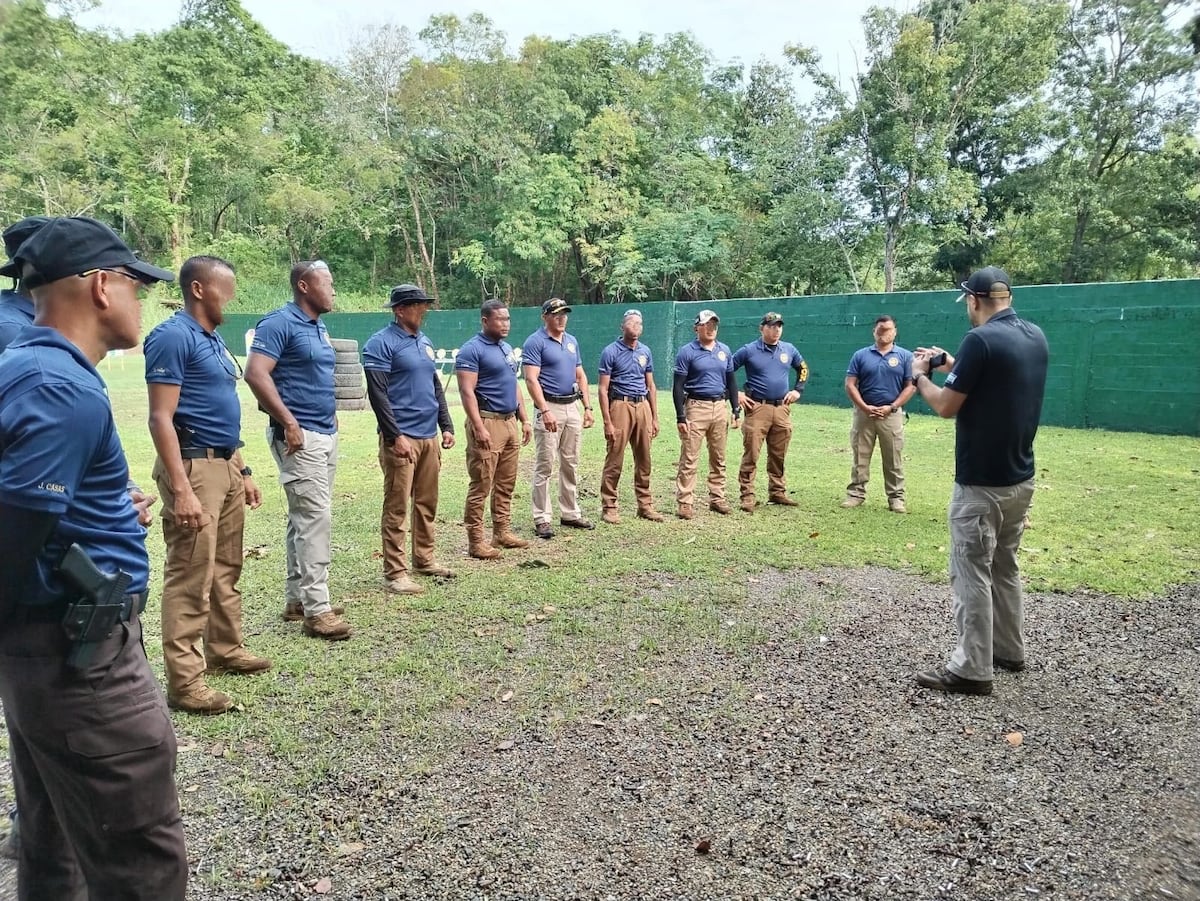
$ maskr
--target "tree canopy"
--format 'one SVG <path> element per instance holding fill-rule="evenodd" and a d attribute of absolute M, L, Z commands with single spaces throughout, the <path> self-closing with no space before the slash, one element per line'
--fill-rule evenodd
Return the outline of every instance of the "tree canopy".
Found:
<path fill-rule="evenodd" d="M 1175 0 L 925 0 L 910 14 L 874 7 L 863 19 L 865 54 L 854 77 L 838 82 L 799 40 L 786 45 L 787 64 L 724 65 L 687 33 L 628 40 L 614 33 L 559 40 L 529 35 L 516 52 L 486 16 L 435 15 L 418 32 L 387 25 L 364 32 L 335 64 L 301 57 L 276 40 L 234 0 L 188 0 L 176 25 L 159 33 L 130 36 L 80 28 L 66 4 L 48 8 L 42 0 L 0 0 L 0 220 L 35 214 L 89 214 L 109 221 L 146 255 L 178 263 L 191 252 L 217 253 L 235 261 L 244 282 L 277 283 L 289 261 L 320 256 L 336 269 L 339 287 L 368 293 L 397 281 L 416 281 L 448 307 L 474 305 L 486 294 L 527 305 L 557 294 L 582 302 L 788 295 L 948 287 L 984 261 L 1002 264 L 1022 283 L 1160 278 L 1200 275 L 1200 147 L 1198 135 L 1196 24 Z"/>

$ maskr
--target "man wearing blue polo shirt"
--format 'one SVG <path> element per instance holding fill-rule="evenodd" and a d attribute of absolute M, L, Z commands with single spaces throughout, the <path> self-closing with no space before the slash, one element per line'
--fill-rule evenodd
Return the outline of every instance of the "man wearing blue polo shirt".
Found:
<path fill-rule="evenodd" d="M 220 714 L 233 707 L 231 697 L 206 685 L 205 671 L 251 674 L 268 670 L 272 662 L 245 649 L 242 627 L 242 599 L 238 585 L 243 565 L 244 507 L 259 508 L 262 496 L 240 454 L 241 410 L 236 388 L 241 370 L 216 330 L 237 290 L 233 265 L 216 257 L 201 256 L 189 258 L 180 269 L 183 309 L 151 331 L 144 341 L 145 371 L 149 397 L 149 428 L 157 454 L 153 472 L 164 505 L 162 523 L 166 552 L 163 581 L 162 640 L 168 703 L 171 708 L 202 715 Z"/>
<path fill-rule="evenodd" d="M 12 259 L 20 245 L 44 225 L 51 221 L 49 217 L 35 216 L 23 219 L 6 228 L 3 233 L 3 241 L 6 252 L 10 260 L 0 270 L 0 276 L 14 279 L 14 288 L 0 290 L 0 351 L 4 350 L 13 340 L 19 331 L 34 321 L 34 308 L 32 298 L 20 287 L 18 266 Z"/>
<path fill-rule="evenodd" d="M 395 321 L 369 338 L 363 348 L 363 363 L 368 383 L 368 396 L 378 424 L 380 465 L 385 478 L 381 529 L 385 587 L 390 593 L 423 594 L 426 589 L 411 578 L 405 552 L 406 527 L 411 503 L 412 561 L 416 573 L 450 579 L 455 572 L 435 561 L 435 521 L 438 503 L 441 451 L 455 446 L 454 430 L 446 402 L 432 344 L 420 327 L 432 301 L 417 285 L 403 284 L 391 289 L 388 303 Z"/>
<path fill-rule="evenodd" d="M 760 339 L 745 345 L 733 354 L 734 371 L 745 367 L 747 378 L 740 400 L 745 412 L 743 427 L 743 455 L 739 471 L 740 505 L 744 512 L 753 512 L 757 504 L 754 487 L 758 459 L 764 440 L 768 449 L 768 503 L 786 506 L 798 506 L 787 494 L 785 460 L 792 433 L 790 406 L 801 399 L 808 377 L 808 367 L 795 346 L 781 339 L 784 323 L 782 313 L 768 312 L 760 322 Z M 794 371 L 795 382 L 789 386 L 789 376 Z"/>
<path fill-rule="evenodd" d="M 859 350 L 852 356 L 845 380 L 845 390 L 854 407 L 850 440 L 852 455 L 852 474 L 842 508 L 852 508 L 864 504 L 872 454 L 877 440 L 880 446 L 884 482 L 890 511 L 906 514 L 903 463 L 904 429 L 904 405 L 916 391 L 912 381 L 912 353 L 895 344 L 897 332 L 895 320 L 887 314 L 878 317 L 874 326 L 875 343 Z"/>
<path fill-rule="evenodd" d="M 639 310 L 630 309 L 622 316 L 621 337 L 606 347 L 600 357 L 598 391 L 607 449 L 601 480 L 602 520 L 611 524 L 619 523 L 617 489 L 623 466 L 625 446 L 631 446 L 634 463 L 634 490 L 639 518 L 661 523 L 664 517 L 655 509 L 650 488 L 651 464 L 651 442 L 659 433 L 656 388 L 653 375 L 653 357 L 650 348 L 639 341 L 643 328 L 643 318 Z"/>
<path fill-rule="evenodd" d="M 1049 352 L 1046 337 L 1038 326 L 1020 318 L 1012 308 L 1011 282 L 1004 270 L 990 266 L 975 272 L 961 286 L 971 328 L 954 357 L 937 347 L 918 348 L 912 371 L 921 396 L 941 418 L 956 418 L 955 481 L 949 508 L 950 550 L 949 566 L 958 643 L 944 666 L 915 675 L 920 686 L 946 692 L 979 695 L 991 694 L 994 668 L 1017 672 L 1024 670 L 1023 604 L 1018 555 L 1026 515 L 1034 492 L 1035 465 L 1034 448 L 1047 380 Z M 948 375 L 940 389 L 928 376 L 933 364 Z"/>
<path fill-rule="evenodd" d="M 329 601 L 328 574 L 331 558 L 331 506 L 338 445 L 333 376 L 336 355 L 320 316 L 331 311 L 336 294 L 328 265 L 322 260 L 295 263 L 290 273 L 293 301 L 263 318 L 257 325 L 246 367 L 245 380 L 269 418 L 268 445 L 278 467 L 288 506 L 286 541 L 287 572 L 284 619 L 303 619 L 303 634 L 332 641 L 349 639 L 352 630 Z"/>
<path fill-rule="evenodd" d="M 502 301 L 490 298 L 481 305 L 481 330 L 461 347 L 454 363 L 461 401 L 466 417 L 468 488 L 464 513 L 470 556 L 489 561 L 501 556 L 500 548 L 524 548 L 530 545 L 511 531 L 511 498 L 515 488 L 520 449 L 532 439 L 532 431 L 517 381 L 518 355 L 505 339 L 511 327 L 510 312 Z M 491 544 L 484 538 L 483 510 L 489 496 L 493 531 Z"/>
<path fill-rule="evenodd" d="M 708 486 L 710 510 L 725 515 L 732 513 L 725 496 L 725 455 L 729 422 L 723 407 L 727 399 L 732 409 L 732 427 L 739 428 L 740 409 L 731 352 L 728 346 L 716 339 L 720 319 L 713 310 L 701 310 L 694 322 L 695 340 L 679 349 L 674 365 L 673 398 L 681 447 L 676 483 L 677 517 L 690 521 L 694 515 L 694 494 L 700 447 L 707 441 L 709 465 Z"/>
<path fill-rule="evenodd" d="M 24 286 L 32 293 L 39 316 L 0 357 L 0 614 L 0 686 L 23 834 L 18 865 L 18 896 L 73 901 L 95 898 L 182 901 L 189 871 L 174 776 L 176 744 L 167 710 L 143 650 L 140 621 L 150 576 L 144 529 L 128 492 L 128 470 L 104 383 L 95 367 L 110 350 L 133 347 L 139 341 L 142 289 L 153 282 L 172 280 L 172 274 L 140 261 L 109 226 L 83 217 L 52 220 L 19 246 L 14 257 Z M 81 551 L 99 573 L 89 593 L 66 581 L 60 569 L 68 549 Z"/>
<path fill-rule="evenodd" d="M 561 298 L 551 298 L 542 305 L 543 326 L 525 340 L 521 357 L 527 389 L 535 412 L 534 441 L 536 455 L 531 496 L 535 534 L 542 539 L 553 538 L 549 482 L 556 461 L 558 465 L 560 521 L 564 527 L 589 530 L 595 526 L 583 516 L 579 506 L 577 472 L 583 429 L 591 427 L 594 422 L 587 381 L 577 340 L 565 330 L 571 307 Z M 577 405 L 582 402 L 582 417 Z"/>

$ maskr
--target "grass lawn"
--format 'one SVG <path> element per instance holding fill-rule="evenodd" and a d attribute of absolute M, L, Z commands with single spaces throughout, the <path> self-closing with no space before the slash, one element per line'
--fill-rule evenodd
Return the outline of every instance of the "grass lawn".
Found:
<path fill-rule="evenodd" d="M 214 677 L 211 683 L 236 696 L 239 712 L 211 719 L 173 715 L 180 742 L 179 781 L 199 897 L 229 898 L 295 879 L 299 898 L 344 850 L 340 885 L 369 880 L 405 849 L 443 856 L 458 814 L 409 793 L 465 763 L 485 770 L 504 764 L 468 749 L 512 747 L 511 735 L 549 736 L 621 722 L 627 730 L 650 729 L 644 712 L 681 697 L 702 697 L 713 726 L 754 716 L 764 700 L 745 675 L 785 648 L 819 646 L 837 650 L 847 622 L 843 609 L 856 609 L 853 629 L 881 628 L 869 652 L 891 661 L 890 643 L 926 645 L 925 632 L 944 630 L 946 551 L 945 510 L 952 484 L 954 423 L 916 416 L 907 424 L 907 517 L 887 512 L 877 463 L 865 506 L 839 509 L 849 468 L 847 408 L 797 407 L 787 475 L 798 508 L 762 507 L 752 515 L 719 516 L 698 505 L 698 519 L 654 524 L 635 518 L 628 466 L 622 496 L 623 524 L 567 533 L 489 563 L 468 559 L 461 518 L 466 482 L 463 444 L 443 454 L 438 557 L 460 575 L 418 597 L 392 598 L 382 591 L 378 525 L 382 492 L 372 413 L 343 413 L 335 495 L 332 591 L 356 631 L 350 642 L 330 644 L 301 637 L 299 625 L 282 623 L 284 500 L 263 436 L 265 419 L 243 387 L 245 455 L 264 493 L 264 505 L 247 517 L 247 559 L 242 581 L 247 645 L 276 662 L 272 671 L 254 678 Z M 1021 560 L 1028 588 L 1039 593 L 1096 593 L 1095 603 L 1135 609 L 1173 585 L 1196 582 L 1200 543 L 1200 440 L 1045 428 L 1038 441 L 1038 490 Z M 133 474 L 149 490 L 152 462 L 141 357 L 124 355 L 102 363 Z M 672 481 L 679 446 L 666 396 L 664 430 L 656 442 L 653 488 L 660 511 L 673 513 Z M 598 426 L 585 435 L 580 485 L 585 515 L 599 521 L 598 486 L 604 443 Z M 145 618 L 147 651 L 161 677 L 158 613 L 163 547 L 157 522 L 147 541 L 152 560 L 152 599 Z M 515 497 L 515 528 L 528 537 L 532 448 L 527 448 Z M 355 865 L 358 850 L 397 796 L 397 826 L 367 845 L 386 862 Z M 891 683 L 863 685 L 872 710 L 890 711 L 897 689 Z M 870 625 L 875 592 L 895 594 L 888 616 L 911 620 Z M 895 720 L 883 713 L 884 730 L 915 729 L 929 718 L 916 707 Z M 664 718 L 659 728 L 664 742 L 710 728 Z M 981 708 L 965 734 L 1011 714 L 999 704 Z M 728 468 L 735 484 L 741 437 L 731 433 Z M 804 729 L 832 729 L 818 703 Z M 838 663 L 839 681 L 818 676 L 818 690 L 845 682 L 848 664 Z M 517 785 L 533 752 L 513 761 Z M 371 786 L 365 800 L 347 795 L 347 786 Z M 851 581 L 825 576 L 834 570 L 862 573 Z M 452 389 L 450 397 L 462 439 L 461 408 Z M 489 833 L 483 849 L 511 847 Z M 952 747 L 937 768 L 959 766 Z M 417 820 L 405 822 L 405 805 L 415 805 Z M 399 853 L 388 842 L 407 834 Z M 596 788 L 583 771 L 578 786 Z M 932 644 L 930 661 L 946 649 Z M 551 756 L 551 768 L 571 766 Z"/>
<path fill-rule="evenodd" d="M 244 452 L 264 493 L 264 505 L 247 517 L 246 546 L 262 549 L 247 560 L 242 582 L 249 645 L 277 660 L 277 669 L 263 679 L 224 680 L 246 708 L 273 715 L 176 720 L 185 734 L 255 733 L 279 754 L 301 750 L 303 721 L 351 708 L 418 731 L 429 712 L 482 692 L 501 694 L 516 682 L 562 717 L 573 717 L 573 687 L 590 679 L 589 638 L 626 633 L 645 655 L 662 654 L 712 635 L 724 609 L 735 610 L 758 575 L 769 568 L 878 566 L 940 581 L 946 580 L 946 509 L 953 473 L 953 423 L 929 417 L 911 417 L 906 436 L 907 517 L 887 512 L 877 461 L 866 505 L 850 511 L 838 508 L 849 471 L 848 409 L 800 405 L 788 461 L 789 486 L 799 508 L 761 507 L 752 515 L 717 516 L 700 505 L 697 520 L 654 524 L 635 518 L 629 467 L 622 484 L 624 522 L 588 533 L 561 530 L 556 538 L 489 563 L 468 559 L 461 517 L 466 485 L 461 416 L 451 381 L 460 445 L 443 455 L 437 556 L 460 575 L 416 598 L 392 599 L 381 590 L 378 523 L 382 491 L 372 413 L 341 413 L 341 444 L 335 490 L 332 595 L 346 605 L 357 634 L 345 648 L 301 638 L 298 626 L 281 623 L 285 500 L 262 436 L 265 419 L 242 386 Z M 1190 438 L 1043 428 L 1037 441 L 1038 489 L 1022 553 L 1023 572 L 1031 591 L 1086 590 L 1143 599 L 1171 584 L 1195 580 L 1200 549 L 1200 441 Z M 154 453 L 146 426 L 146 395 L 139 356 L 110 358 L 102 366 L 134 477 L 148 490 Z M 673 474 L 678 451 L 667 396 L 663 432 L 655 442 L 653 488 L 659 510 L 671 514 Z M 596 520 L 604 438 L 598 425 L 585 435 L 580 482 L 585 514 Z M 514 526 L 528 537 L 531 447 L 525 449 L 514 504 Z M 157 522 L 148 539 L 153 573 L 161 579 L 162 539 Z M 740 435 L 733 431 L 728 448 L 731 496 L 735 497 Z M 146 618 L 150 657 L 158 667 L 156 601 Z M 545 621 L 548 627 L 538 647 L 524 646 L 525 625 Z M 763 637 L 747 633 L 733 638 L 752 645 Z M 765 494 L 765 474 L 760 466 L 760 500 Z"/>

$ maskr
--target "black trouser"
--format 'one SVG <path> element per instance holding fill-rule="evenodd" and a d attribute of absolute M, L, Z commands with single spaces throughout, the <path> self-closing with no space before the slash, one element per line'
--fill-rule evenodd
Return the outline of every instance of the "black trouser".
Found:
<path fill-rule="evenodd" d="M 147 663 L 138 618 L 117 625 L 108 639 L 100 643 L 84 672 L 78 674 L 64 665 L 69 644 L 59 624 L 20 621 L 20 613 L 0 631 L 0 693 L 7 721 L 21 833 L 17 894 L 22 901 L 183 901 L 188 873 L 183 831 L 174 778 L 176 741 L 161 691 Z"/>

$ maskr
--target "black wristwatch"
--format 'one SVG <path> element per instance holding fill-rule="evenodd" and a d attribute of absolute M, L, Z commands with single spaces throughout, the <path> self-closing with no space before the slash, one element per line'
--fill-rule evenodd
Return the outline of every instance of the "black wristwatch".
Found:
<path fill-rule="evenodd" d="M 248 465 L 240 470 L 240 474 L 244 477 L 248 477 L 252 476 L 252 470 Z"/>

